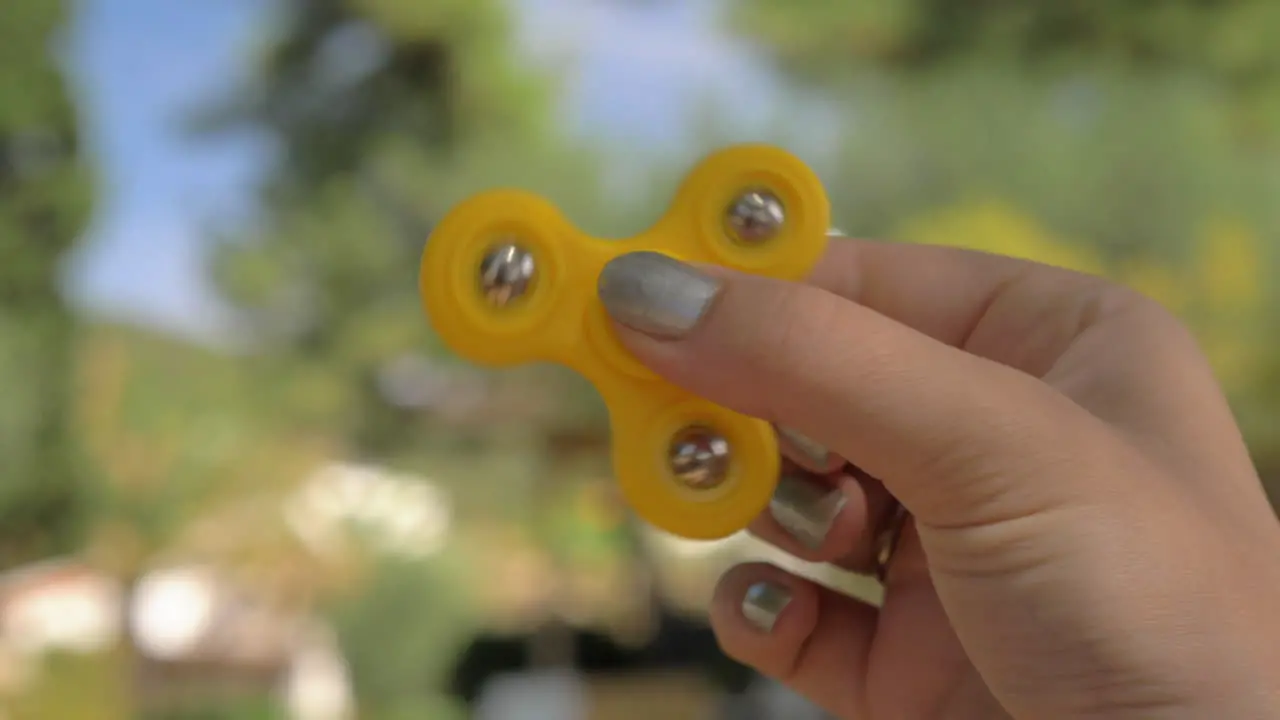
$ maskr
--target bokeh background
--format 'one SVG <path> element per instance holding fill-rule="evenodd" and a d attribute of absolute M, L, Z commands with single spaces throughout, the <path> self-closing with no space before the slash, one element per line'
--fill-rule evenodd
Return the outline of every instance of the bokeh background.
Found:
<path fill-rule="evenodd" d="M 1232 398 L 1264 479 L 1280 481 L 1280 70 L 1280 4 L 1270 0 L 1116 0 L 1106 3 L 903 0 L 9 0 L 0 3 L 0 716 L 6 720 L 530 718 L 560 720 L 821 718 L 811 707 L 720 656 L 701 615 L 717 572 L 744 558 L 767 558 L 874 599 L 874 583 L 784 559 L 746 536 L 709 544 L 677 542 L 634 522 L 611 489 L 603 408 L 585 383 L 554 367 L 485 372 L 452 358 L 430 334 L 414 292 L 417 258 L 433 222 L 461 197 L 494 185 L 517 185 L 550 196 L 586 229 L 605 236 L 636 232 L 659 213 L 680 175 L 704 152 L 733 141 L 762 140 L 788 147 L 813 165 L 826 181 L 840 229 L 863 237 L 975 247 L 1102 273 L 1156 296 L 1195 328 Z"/>

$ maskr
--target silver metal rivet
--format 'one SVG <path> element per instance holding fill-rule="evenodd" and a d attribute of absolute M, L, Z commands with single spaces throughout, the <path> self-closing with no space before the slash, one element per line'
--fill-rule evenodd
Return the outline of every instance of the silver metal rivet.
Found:
<path fill-rule="evenodd" d="M 508 243 L 496 246 L 485 255 L 481 263 L 479 277 L 481 289 L 487 301 L 498 307 L 503 307 L 525 294 L 533 280 L 536 269 L 535 262 L 532 254 L 520 246 Z"/>
<path fill-rule="evenodd" d="M 669 464 L 676 480 L 687 487 L 698 490 L 712 489 L 724 482 L 728 474 L 730 448 L 726 439 L 705 426 L 693 426 L 683 430 L 673 438 L 669 452 Z"/>
<path fill-rule="evenodd" d="M 773 238 L 781 229 L 785 221 L 785 209 L 780 199 L 771 192 L 761 189 L 753 189 L 745 192 L 738 196 L 728 209 L 726 219 L 729 231 L 738 241 L 749 244 L 757 244 Z"/>

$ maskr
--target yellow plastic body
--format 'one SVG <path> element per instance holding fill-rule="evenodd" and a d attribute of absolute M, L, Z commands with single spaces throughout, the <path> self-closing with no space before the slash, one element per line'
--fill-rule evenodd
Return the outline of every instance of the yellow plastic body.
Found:
<path fill-rule="evenodd" d="M 659 251 L 687 262 L 708 263 L 788 280 L 804 279 L 825 251 L 830 209 L 821 181 L 804 163 L 778 147 L 739 144 L 707 156 L 686 176 L 667 212 L 647 231 L 626 240 L 601 240 L 582 234 L 549 202 L 520 190 L 497 190 L 476 195 L 455 207 L 430 234 L 422 259 L 419 282 L 425 312 L 441 339 L 460 356 L 484 366 L 508 366 L 538 360 L 564 364 L 587 378 L 600 393 L 610 413 L 614 473 L 629 504 L 642 519 L 670 533 L 690 539 L 720 539 L 741 530 L 769 504 L 781 467 L 776 433 L 767 422 L 730 411 L 673 386 L 643 366 L 615 339 L 614 328 L 597 296 L 598 276 L 609 259 L 637 250 Z M 727 479 L 713 490 L 694 490 L 677 481 L 667 465 L 672 437 L 689 425 L 709 426 L 728 440 L 730 457 Z M 516 242 L 533 254 L 536 272 L 526 294 L 503 308 L 488 304 L 479 286 L 479 267 L 487 251 L 502 242 Z M 777 235 L 756 245 L 741 244 L 725 228 L 726 211 L 739 194 L 751 189 L 766 189 L 782 200 L 786 220 Z"/>

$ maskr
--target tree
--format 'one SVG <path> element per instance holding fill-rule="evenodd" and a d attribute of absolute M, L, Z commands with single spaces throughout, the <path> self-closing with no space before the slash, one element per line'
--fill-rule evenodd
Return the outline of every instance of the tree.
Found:
<path fill-rule="evenodd" d="M 214 129 L 244 124 L 268 133 L 280 146 L 279 160 L 264 186 L 264 229 L 250 238 L 224 243 L 215 271 L 227 296 L 240 311 L 261 354 L 275 402 L 293 410 L 299 424 L 339 425 L 351 455 L 382 461 L 412 461 L 424 448 L 423 408 L 388 394 L 388 378 L 398 369 L 422 367 L 444 355 L 432 339 L 416 295 L 416 270 L 421 249 L 434 219 L 467 194 L 495 184 L 519 185 L 548 195 L 594 230 L 616 216 L 594 201 L 599 176 L 589 154 L 574 149 L 553 129 L 553 87 L 547 78 L 522 65 L 513 54 L 506 8 L 496 0 L 295 0 L 285 3 L 287 21 L 265 51 L 255 81 L 206 121 Z"/>
<path fill-rule="evenodd" d="M 168 562 L 216 565 L 285 612 L 308 609 L 315 595 L 342 584 L 354 563 L 318 558 L 292 533 L 281 511 L 282 501 L 301 476 L 327 459 L 324 438 L 300 437 L 281 429 L 276 415 L 258 405 L 239 359 L 135 329 L 96 324 L 83 333 L 77 370 L 77 433 L 95 470 L 94 502 L 81 555 L 90 565 L 118 581 L 123 592 L 120 643 L 103 659 L 115 679 L 101 712 L 136 718 L 156 699 L 146 686 L 148 662 L 137 646 L 132 602 L 140 581 L 150 572 Z M 52 666 L 44 683 L 57 686 L 67 668 Z"/>
<path fill-rule="evenodd" d="M 0 387 L 4 387 L 0 420 L 0 568 L 73 549 L 79 537 L 86 507 L 85 485 L 70 416 L 74 395 L 72 380 L 79 325 L 58 290 L 59 265 L 79 237 L 89 214 L 93 183 L 80 151 L 75 112 L 50 48 L 65 18 L 64 2 L 53 0 L 35 3 L 6 3 L 0 9 L 0 343 Z"/>
<path fill-rule="evenodd" d="M 1021 2 L 1017 0 L 980 0 L 962 5 L 944 0 L 894 0 L 890 2 L 850 4 L 839 0 L 750 0 L 737 6 L 732 19 L 737 28 L 757 38 L 791 71 L 814 77 L 840 72 L 859 62 L 913 73 L 951 64 L 959 57 L 977 55 L 996 56 L 1009 63 L 1040 69 L 1094 63 L 1163 70 L 1172 67 L 1206 72 L 1240 90 L 1258 87 L 1280 80 L 1280 52 L 1269 38 L 1280 23 L 1280 8 L 1268 0 L 1124 0 L 1106 3 Z"/>
<path fill-rule="evenodd" d="M 491 416 L 466 428 L 450 421 L 429 398 L 432 387 L 459 387 L 463 381 L 447 374 L 456 364 L 433 337 L 417 296 L 417 263 L 433 222 L 464 196 L 496 185 L 517 186 L 546 195 L 584 228 L 604 235 L 621 228 L 630 208 L 602 203 L 600 168 L 592 151 L 577 147 L 555 127 L 555 83 L 517 56 L 506 3 L 496 0 L 287 0 L 284 21 L 263 51 L 253 81 L 200 120 L 205 131 L 247 126 L 274 138 L 280 151 L 262 189 L 262 225 L 249 236 L 224 241 L 214 267 L 216 278 L 244 322 L 261 390 L 258 400 L 284 415 L 287 425 L 337 438 L 337 453 L 358 462 L 419 468 L 448 476 L 459 507 L 483 507 L 485 515 L 527 521 L 541 512 L 546 484 L 561 482 L 567 475 L 553 457 L 576 430 L 591 437 L 601 451 L 608 430 L 595 394 L 566 372 L 531 367 L 482 377 L 514 398 L 531 390 L 554 396 L 554 407 L 537 415 Z M 358 628 L 344 638 L 362 685 L 389 697 L 361 699 L 375 709 L 413 700 L 400 697 L 403 675 L 426 663 L 430 642 L 409 644 L 393 664 L 377 663 L 376 649 Z M 491 471 L 499 459 L 528 478 Z M 409 595 L 420 597 L 427 590 L 415 582 Z"/>
<path fill-rule="evenodd" d="M 756 41 L 788 80 L 835 111 L 839 141 L 824 160 L 836 223 L 853 234 L 976 246 L 1051 262 L 1074 264 L 1138 286 L 1171 304 L 1200 335 L 1228 387 L 1259 458 L 1280 466 L 1271 416 L 1280 403 L 1266 331 L 1280 317 L 1280 300 L 1261 279 L 1276 260 L 1280 216 L 1272 199 L 1280 189 L 1276 167 L 1280 94 L 1280 46 L 1267 39 L 1280 24 L 1280 5 L 1268 0 L 1175 0 L 1084 3 L 918 0 L 854 4 L 831 0 L 749 0 L 734 6 L 728 19 L 733 28 Z"/>

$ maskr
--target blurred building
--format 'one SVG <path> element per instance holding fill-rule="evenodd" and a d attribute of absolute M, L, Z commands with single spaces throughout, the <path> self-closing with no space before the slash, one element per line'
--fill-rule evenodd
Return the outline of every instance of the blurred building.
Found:
<path fill-rule="evenodd" d="M 418 475 L 391 471 L 377 466 L 346 463 L 332 463 L 319 467 L 286 501 L 282 512 L 289 528 L 311 552 L 323 557 L 342 552 L 356 535 L 366 540 L 376 552 L 421 559 L 434 554 L 442 548 L 449 533 L 452 516 L 448 497 L 437 485 Z"/>
<path fill-rule="evenodd" d="M 71 559 L 54 559 L 12 570 L 0 575 L 0 696 L 15 694 L 30 682 L 38 668 L 38 659 L 47 652 L 94 653 L 109 649 L 119 640 L 122 623 L 123 591 L 119 583 Z"/>
<path fill-rule="evenodd" d="M 350 679 L 331 631 L 315 617 L 284 615 L 205 567 L 175 567 L 148 573 L 129 594 L 117 580 L 71 557 L 19 568 L 0 575 L 0 697 L 17 695 L 39 678 L 42 657 L 52 653 L 89 655 L 107 652 L 129 638 L 138 654 L 143 703 L 152 706 L 181 706 L 210 696 L 220 699 L 241 694 L 275 693 L 292 720 L 347 720 L 354 713 Z M 126 620 L 132 637 L 125 637 Z"/>
<path fill-rule="evenodd" d="M 544 563 L 528 574 L 540 577 L 544 593 L 504 594 L 505 598 L 526 597 L 514 611 L 521 621 L 493 623 L 474 638 L 455 665 L 451 691 L 471 708 L 476 720 L 645 720 L 656 715 L 673 720 L 821 720 L 830 717 L 784 687 L 724 657 L 704 615 L 717 579 L 732 565 L 753 559 L 770 562 L 844 592 L 877 601 L 879 588 L 873 581 L 821 565 L 799 561 L 744 533 L 714 543 L 681 540 L 639 523 L 634 525 L 636 564 L 613 580 L 611 596 L 595 596 L 596 603 L 575 603 L 574 593 L 587 593 L 588 586 L 573 582 L 571 568 L 554 571 Z M 607 622 L 608 613 L 627 607 L 641 622 Z M 518 574 L 494 570 L 492 576 L 514 580 Z"/>

